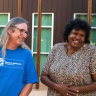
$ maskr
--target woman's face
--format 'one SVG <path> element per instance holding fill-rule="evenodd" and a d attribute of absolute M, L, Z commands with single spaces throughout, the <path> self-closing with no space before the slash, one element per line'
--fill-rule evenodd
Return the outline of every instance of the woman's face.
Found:
<path fill-rule="evenodd" d="M 69 35 L 68 37 L 69 45 L 73 48 L 74 48 L 78 49 L 82 47 L 85 41 L 85 32 L 82 30 L 77 30 L 73 29 Z"/>

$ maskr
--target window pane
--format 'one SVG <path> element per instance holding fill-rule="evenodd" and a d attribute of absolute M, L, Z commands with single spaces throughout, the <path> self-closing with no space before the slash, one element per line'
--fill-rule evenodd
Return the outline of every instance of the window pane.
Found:
<path fill-rule="evenodd" d="M 37 28 L 35 28 L 34 31 L 34 35 L 33 38 L 34 36 L 33 41 L 33 52 L 37 52 Z"/>
<path fill-rule="evenodd" d="M 96 15 L 95 14 L 91 16 L 91 27 L 96 27 Z M 84 20 L 88 21 L 87 20 L 87 15 L 80 14 L 79 16 L 77 13 L 76 18 L 78 18 Z"/>
<path fill-rule="evenodd" d="M 34 25 L 37 26 L 38 24 L 38 18 L 36 13 L 34 16 Z"/>
<path fill-rule="evenodd" d="M 42 71 L 42 68 L 48 55 L 44 54 L 41 54 L 40 57 L 40 75 Z M 37 55 L 35 54 L 34 53 L 33 57 L 35 65 L 36 66 Z"/>
<path fill-rule="evenodd" d="M 96 15 L 92 15 L 91 23 L 91 27 L 96 27 Z"/>
<path fill-rule="evenodd" d="M 0 25 L 6 25 L 8 21 L 8 14 L 0 14 Z"/>
<path fill-rule="evenodd" d="M 52 26 L 52 14 L 42 14 L 42 15 L 41 19 L 42 17 L 41 21 L 41 25 L 44 26 Z M 35 19 L 34 24 L 36 27 L 38 23 L 38 18 L 36 13 L 35 16 L 34 21 Z"/>
<path fill-rule="evenodd" d="M 0 35 L 1 35 L 4 29 L 4 27 L 0 27 Z"/>
<path fill-rule="evenodd" d="M 50 52 L 51 48 L 51 28 L 41 28 L 41 52 Z M 37 52 L 37 28 L 35 28 L 34 31 L 34 45 L 33 52 Z"/>
<path fill-rule="evenodd" d="M 40 25 L 45 26 L 52 26 L 52 14 L 42 14 L 42 24 Z"/>
<path fill-rule="evenodd" d="M 85 15 L 79 14 L 81 15 L 76 15 L 76 18 L 83 19 L 81 20 L 86 20 L 87 22 L 87 15 Z"/>
<path fill-rule="evenodd" d="M 91 42 L 92 44 L 96 45 L 96 29 L 92 29 L 91 32 Z"/>

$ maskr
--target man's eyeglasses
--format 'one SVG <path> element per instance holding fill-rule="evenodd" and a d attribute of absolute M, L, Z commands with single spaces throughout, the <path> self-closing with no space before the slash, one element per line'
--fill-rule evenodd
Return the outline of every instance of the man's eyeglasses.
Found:
<path fill-rule="evenodd" d="M 18 29 L 20 32 L 20 34 L 26 34 L 27 37 L 29 34 L 28 32 L 23 29 L 17 28 L 19 27 L 14 26 L 14 28 Z"/>

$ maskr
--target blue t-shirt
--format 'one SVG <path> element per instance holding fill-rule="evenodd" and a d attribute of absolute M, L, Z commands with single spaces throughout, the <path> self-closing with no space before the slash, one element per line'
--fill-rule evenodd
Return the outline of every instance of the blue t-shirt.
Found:
<path fill-rule="evenodd" d="M 18 96 L 18 95 L 24 86 L 26 84 L 30 83 L 34 83 L 38 82 L 37 74 L 35 68 L 32 55 L 30 51 L 28 49 L 24 49 L 20 47 L 18 49 L 14 50 L 12 50 L 6 49 L 6 54 L 5 59 L 2 58 L 1 51 L 2 50 L 0 47 L 0 96 Z"/>

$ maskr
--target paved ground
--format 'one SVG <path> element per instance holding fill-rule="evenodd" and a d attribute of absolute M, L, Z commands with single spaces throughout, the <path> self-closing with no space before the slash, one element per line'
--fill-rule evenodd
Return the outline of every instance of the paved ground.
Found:
<path fill-rule="evenodd" d="M 36 89 L 35 86 L 36 85 L 34 85 L 32 90 L 29 96 L 47 96 L 47 87 L 41 83 L 40 82 L 40 86 L 39 89 Z"/>

